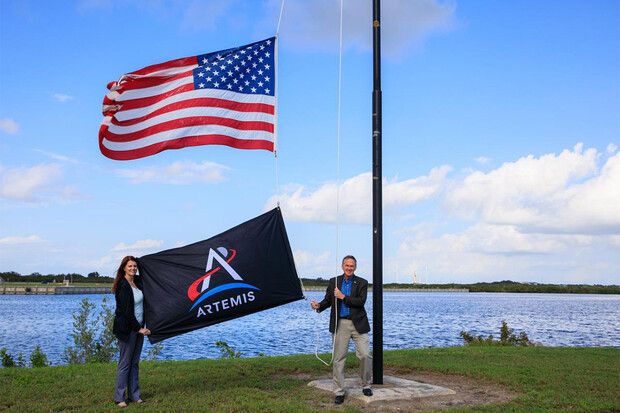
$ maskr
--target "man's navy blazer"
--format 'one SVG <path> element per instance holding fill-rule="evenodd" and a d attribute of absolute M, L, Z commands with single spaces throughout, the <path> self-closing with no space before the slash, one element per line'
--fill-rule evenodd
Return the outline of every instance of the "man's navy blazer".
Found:
<path fill-rule="evenodd" d="M 352 321 L 358 333 L 362 334 L 370 332 L 370 326 L 368 320 L 367 314 L 364 307 L 367 297 L 368 284 L 366 280 L 353 274 L 352 279 L 351 293 L 350 296 L 345 296 L 344 301 L 345 305 L 349 308 Z M 339 312 L 340 300 L 336 299 L 334 295 L 334 291 L 336 284 L 340 290 L 344 274 L 337 277 L 331 278 L 324 298 L 319 304 L 318 312 L 321 312 L 330 307 L 331 307 L 329 332 L 334 333 L 337 314 Z"/>

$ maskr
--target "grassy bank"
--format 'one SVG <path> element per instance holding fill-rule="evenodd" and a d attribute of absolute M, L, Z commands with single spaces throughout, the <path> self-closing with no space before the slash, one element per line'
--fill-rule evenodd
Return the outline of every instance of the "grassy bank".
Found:
<path fill-rule="evenodd" d="M 458 411 L 620 411 L 620 349 L 602 348 L 571 348 L 457 347 L 453 348 L 389 351 L 384 354 L 385 370 L 393 375 L 404 376 L 419 372 L 435 372 L 498 384 L 521 395 L 507 404 L 458 409 Z M 330 395 L 306 386 L 310 380 L 329 377 L 331 371 L 311 355 L 271 357 L 225 360 L 200 360 L 181 362 L 141 362 L 141 384 L 143 396 L 148 402 L 143 405 L 132 404 L 123 411 L 166 412 L 219 411 L 223 412 L 344 411 L 348 412 L 377 410 L 378 406 L 365 406 L 348 399 L 344 406 L 333 406 Z M 119 411 L 111 401 L 115 375 L 116 364 L 93 364 L 82 366 L 64 366 L 29 369 L 0 369 L 0 410 L 27 412 L 72 411 Z M 348 376 L 356 375 L 357 361 L 352 352 L 347 360 Z M 388 404 L 379 407 L 390 409 Z"/>

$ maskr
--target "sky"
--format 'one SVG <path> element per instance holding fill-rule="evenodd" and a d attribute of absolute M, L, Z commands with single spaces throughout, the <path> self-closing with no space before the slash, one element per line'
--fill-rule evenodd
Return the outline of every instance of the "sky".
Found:
<path fill-rule="evenodd" d="M 0 271 L 113 275 L 123 255 L 139 256 L 204 240 L 276 207 L 281 207 L 300 277 L 327 278 L 339 272 L 342 255 L 353 254 L 358 258 L 357 274 L 372 281 L 371 175 L 372 155 L 372 2 L 344 0 L 342 50 L 340 54 L 340 0 L 285 1 L 278 36 L 278 153 L 209 146 L 172 150 L 134 161 L 114 161 L 99 152 L 98 135 L 107 83 L 148 65 L 248 44 L 277 34 L 281 0 L 69 0 L 64 2 L 4 0 L 0 3 Z M 383 0 L 381 13 L 383 125 L 383 282 L 464 283 L 505 280 L 567 284 L 620 284 L 620 3 L 614 0 L 487 2 L 415 0 Z"/>

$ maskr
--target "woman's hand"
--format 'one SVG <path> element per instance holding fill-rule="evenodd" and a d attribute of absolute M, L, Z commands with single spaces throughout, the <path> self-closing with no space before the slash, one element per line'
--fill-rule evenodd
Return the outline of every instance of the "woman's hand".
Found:
<path fill-rule="evenodd" d="M 150 335 L 151 333 L 151 331 L 150 330 L 145 328 L 141 328 L 139 331 L 139 333 L 144 335 L 147 336 L 145 335 Z"/>

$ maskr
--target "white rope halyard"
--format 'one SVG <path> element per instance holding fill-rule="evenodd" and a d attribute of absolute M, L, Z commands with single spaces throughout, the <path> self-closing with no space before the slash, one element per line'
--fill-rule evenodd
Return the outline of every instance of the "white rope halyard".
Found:
<path fill-rule="evenodd" d="M 339 54 L 338 77 L 338 98 L 337 121 L 337 166 L 336 195 L 336 253 L 335 255 L 337 263 L 336 267 L 338 272 L 340 268 L 339 257 L 339 201 L 340 179 L 340 145 L 341 123 L 341 101 L 342 79 L 342 66 L 343 32 L 343 6 L 344 0 L 340 0 L 340 16 L 339 39 Z M 332 348 L 331 357 L 329 363 L 320 358 L 318 354 L 319 338 L 318 323 L 319 317 L 317 312 L 315 319 L 315 325 L 314 327 L 316 336 L 315 357 L 327 366 L 332 365 L 334 352 L 335 341 L 332 337 Z M 338 301 L 334 296 L 334 303 L 332 303 L 336 312 L 334 331 L 334 336 L 338 328 Z M 335 281 L 338 280 L 336 276 Z"/>
<path fill-rule="evenodd" d="M 340 0 L 339 52 L 338 80 L 337 139 L 336 152 L 337 150 L 336 181 L 336 219 L 335 232 L 336 249 L 337 271 L 341 268 L 338 261 L 339 253 L 339 215 L 340 167 L 340 144 L 341 122 L 341 101 L 342 79 L 343 18 L 344 0 Z M 319 313 L 315 311 L 314 328 L 316 337 L 315 354 L 316 358 L 327 366 L 332 365 L 335 341 L 332 338 L 332 343 L 331 360 L 327 362 L 320 358 L 318 352 L 319 348 L 320 336 L 318 325 L 320 318 Z M 280 206 L 280 190 L 277 154 L 277 148 L 274 144 L 275 171 L 276 177 L 277 205 Z M 276 33 L 276 44 L 279 35 L 279 31 L 282 19 L 285 0 L 282 0 L 281 8 Z M 334 296 L 334 301 L 333 305 L 336 312 L 335 328 L 334 335 L 338 327 L 338 308 L 337 304 L 338 300 Z M 303 295 L 305 300 L 308 300 L 302 279 L 299 277 Z M 277 86 L 277 78 L 276 80 L 276 88 Z"/>

